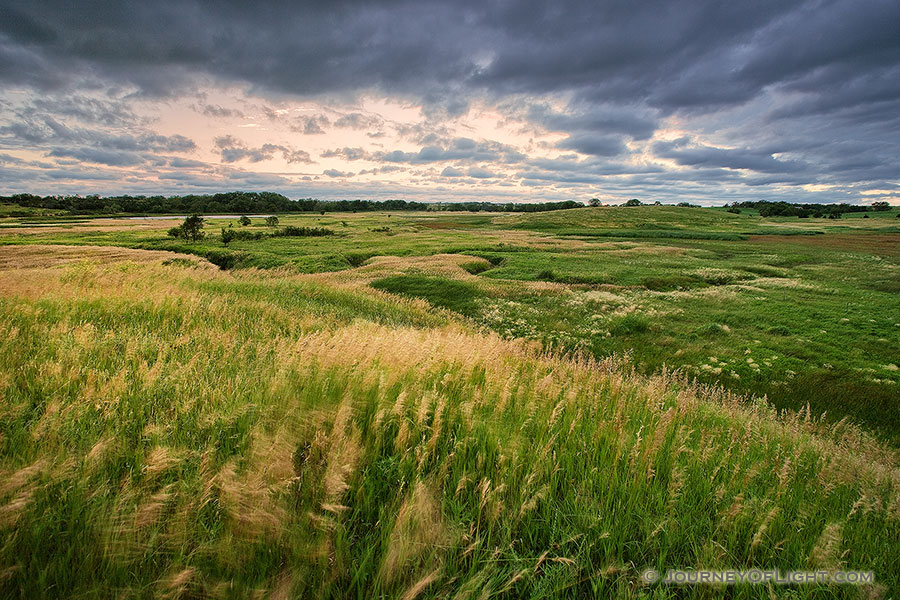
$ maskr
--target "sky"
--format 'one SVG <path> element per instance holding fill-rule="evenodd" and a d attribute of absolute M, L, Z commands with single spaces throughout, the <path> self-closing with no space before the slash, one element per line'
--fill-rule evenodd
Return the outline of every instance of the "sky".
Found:
<path fill-rule="evenodd" d="M 270 190 L 295 198 L 529 202 L 591 199 L 715 205 L 748 200 L 900 204 L 900 3 L 896 0 L 723 0 L 605 1 L 412 0 L 301 2 L 94 0 L 0 1 L 0 194 L 172 194 Z"/>

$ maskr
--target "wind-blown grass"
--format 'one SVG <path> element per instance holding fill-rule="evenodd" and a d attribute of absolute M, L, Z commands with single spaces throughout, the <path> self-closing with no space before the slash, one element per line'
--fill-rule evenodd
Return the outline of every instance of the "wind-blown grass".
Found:
<path fill-rule="evenodd" d="M 106 219 L 46 222 L 41 228 L 21 223 L 0 230 L 0 244 L 65 244 L 121 246 L 201 256 L 223 268 L 325 273 L 366 285 L 373 279 L 366 265 L 390 256 L 395 269 L 379 271 L 378 278 L 414 274 L 403 263 L 453 252 L 465 259 L 460 264 L 430 275 L 476 287 L 482 297 L 456 306 L 459 312 L 505 336 L 530 338 L 553 348 L 589 352 L 597 358 L 628 352 L 637 368 L 650 374 L 666 365 L 679 367 L 697 378 L 745 394 L 766 395 L 776 406 L 798 410 L 809 404 L 813 414 L 826 413 L 835 423 L 846 416 L 900 445 L 897 403 L 900 372 L 892 369 L 900 341 L 900 306 L 896 301 L 900 248 L 895 212 L 871 213 L 871 218 L 818 219 L 762 218 L 749 212 L 736 215 L 717 209 L 648 206 L 629 208 L 588 208 L 550 213 L 495 215 L 434 212 L 393 214 L 282 215 L 282 226 L 336 232 L 323 237 L 271 237 L 261 222 L 244 229 L 259 240 L 233 240 L 226 249 L 217 232 L 230 223 L 228 219 L 210 219 L 211 236 L 192 244 L 166 237 L 167 222 Z M 616 327 L 619 318 L 632 310 L 649 324 L 646 330 Z M 572 230 L 600 232 L 602 236 L 577 238 L 560 234 Z M 443 295 L 447 308 L 451 294 L 405 294 L 430 300 Z M 747 239 L 705 239 L 723 234 Z M 471 256 L 485 258 L 492 266 L 472 260 Z"/>
<path fill-rule="evenodd" d="M 874 595 L 900 586 L 896 541 L 900 536 L 900 473 L 897 455 L 852 426 L 827 424 L 806 414 L 779 414 L 764 403 L 748 404 L 720 389 L 695 387 L 675 372 L 641 377 L 619 361 L 550 355 L 535 346 L 473 331 L 431 312 L 423 302 L 355 292 L 321 278 L 248 272 L 232 275 L 201 264 L 110 262 L 28 265 L 33 256 L 0 269 L 0 559 L 0 595 L 7 597 L 249 597 L 579 597 L 708 596 L 717 589 L 649 587 L 639 579 L 642 568 L 851 568 L 875 571 L 877 587 L 793 588 L 796 597 Z M 733 597 L 769 598 L 767 587 L 738 587 Z"/>

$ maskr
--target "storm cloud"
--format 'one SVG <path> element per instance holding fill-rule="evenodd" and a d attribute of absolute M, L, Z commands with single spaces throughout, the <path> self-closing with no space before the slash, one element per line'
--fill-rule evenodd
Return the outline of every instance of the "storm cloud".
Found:
<path fill-rule="evenodd" d="M 709 2 L 702 0 L 511 2 L 408 0 L 309 2 L 204 2 L 188 0 L 86 2 L 2 0 L 0 16 L 0 151 L 19 161 L 2 184 L 19 192 L 18 171 L 40 171 L 37 158 L 137 169 L 171 153 L 218 160 L 222 168 L 239 163 L 256 169 L 279 160 L 280 170 L 237 179 L 276 183 L 285 191 L 303 194 L 310 173 L 283 171 L 323 159 L 322 175 L 341 182 L 388 165 L 430 166 L 436 180 L 460 182 L 467 178 L 546 187 L 547 197 L 642 196 L 651 199 L 665 182 L 707 203 L 761 195 L 817 202 L 805 188 L 832 186 L 820 199 L 860 200 L 856 190 L 897 188 L 896 158 L 900 151 L 900 4 L 892 0 L 838 0 Z M 180 102 L 211 125 L 204 136 L 188 118 L 164 110 Z M 374 180 L 355 189 L 374 195 L 396 191 L 398 183 Z M 197 165 L 196 178 L 210 174 Z"/>

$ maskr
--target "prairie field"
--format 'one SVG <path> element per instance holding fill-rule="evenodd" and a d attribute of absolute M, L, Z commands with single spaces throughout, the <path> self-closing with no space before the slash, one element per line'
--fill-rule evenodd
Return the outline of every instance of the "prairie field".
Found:
<path fill-rule="evenodd" d="M 512 214 L 422 212 L 279 215 L 281 228 L 328 229 L 329 236 L 278 235 L 257 216 L 244 228 L 234 219 L 207 219 L 204 239 L 191 243 L 165 234 L 179 220 L 126 218 L 61 220 L 39 214 L 0 218 L 0 597 L 426 598 L 689 597 L 891 598 L 900 591 L 900 232 L 896 210 L 840 220 L 769 218 L 710 209 L 645 206 Z M 864 585 L 676 586 L 644 582 L 645 569 L 872 570 L 876 583 Z M 222 231 L 246 232 L 225 245 Z"/>

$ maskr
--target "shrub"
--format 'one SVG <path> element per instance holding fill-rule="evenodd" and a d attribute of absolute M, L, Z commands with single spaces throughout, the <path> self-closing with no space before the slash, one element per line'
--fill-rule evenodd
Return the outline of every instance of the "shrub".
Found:
<path fill-rule="evenodd" d="M 276 228 L 279 224 L 279 220 L 277 216 L 271 215 L 271 216 L 265 218 L 265 225 L 268 227 L 272 228 Z"/>
<path fill-rule="evenodd" d="M 243 263 L 246 264 L 247 255 L 243 253 L 238 253 L 225 250 L 211 250 L 203 254 L 203 257 L 223 270 L 235 268 Z"/>
<path fill-rule="evenodd" d="M 241 215 L 238 220 L 239 224 L 242 226 L 248 226 L 251 224 L 251 220 L 248 216 L 244 215 Z"/>
<path fill-rule="evenodd" d="M 167 234 L 172 237 L 183 239 L 189 242 L 194 242 L 202 239 L 205 235 L 202 229 L 204 221 L 203 217 L 195 214 L 187 217 L 181 225 L 168 230 Z"/>
<path fill-rule="evenodd" d="M 263 232 L 256 232 L 241 230 L 227 229 L 223 228 L 221 234 L 223 243 L 227 246 L 229 242 L 236 240 L 239 241 L 255 241 L 267 237 L 267 234 Z"/>
<path fill-rule="evenodd" d="M 289 226 L 285 227 L 270 234 L 274 237 L 317 237 L 333 235 L 335 231 L 325 228 L 316 228 Z"/>
<path fill-rule="evenodd" d="M 477 275 L 488 270 L 492 267 L 491 263 L 487 262 L 478 261 L 476 262 L 471 262 L 462 264 L 461 268 L 473 275 Z"/>
<path fill-rule="evenodd" d="M 355 268 L 361 266 L 370 258 L 376 254 L 374 253 L 367 253 L 349 252 L 343 254 L 343 257 L 350 266 Z"/>

